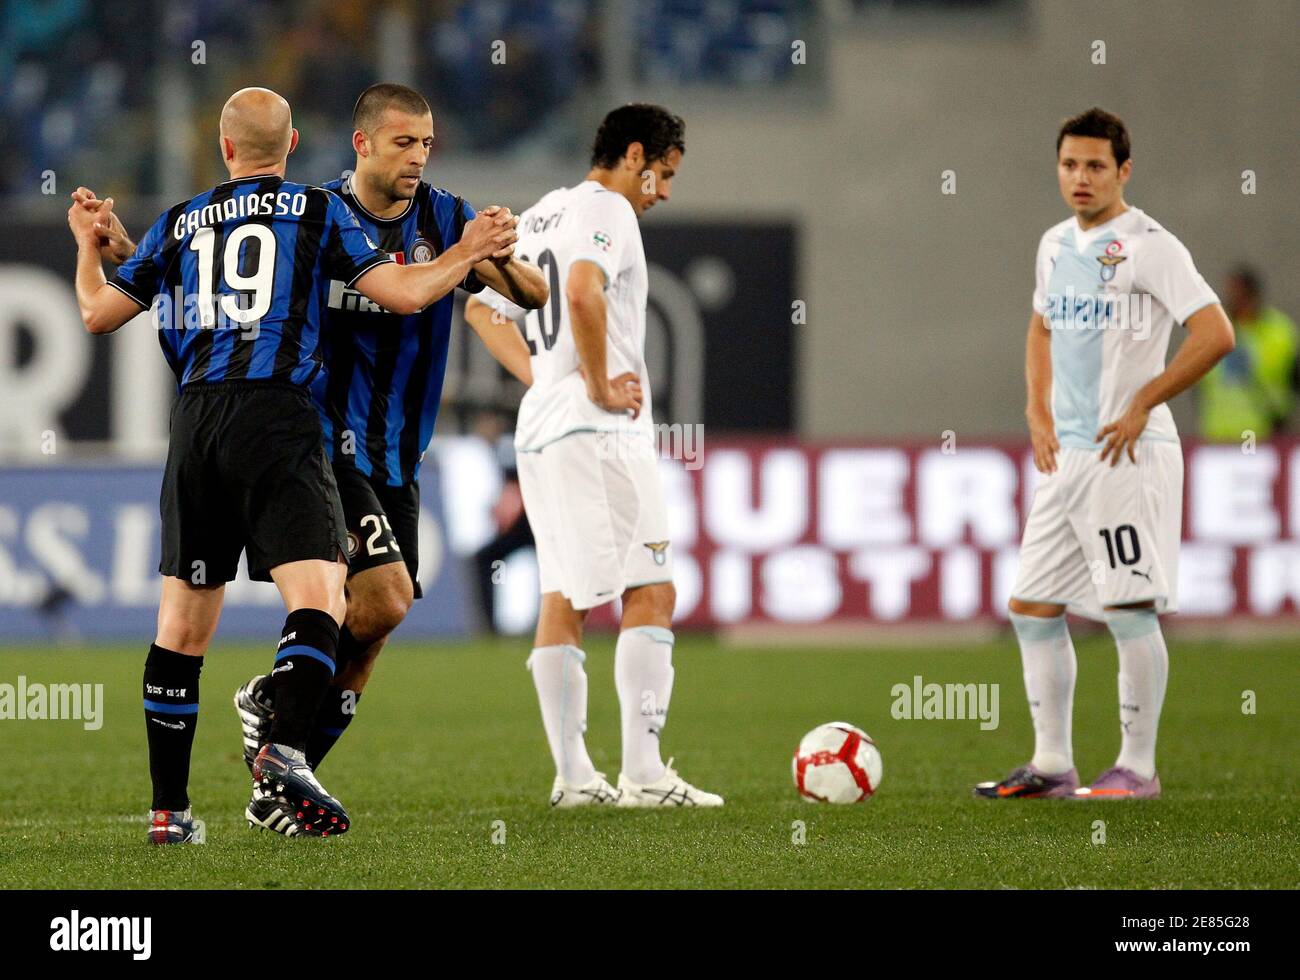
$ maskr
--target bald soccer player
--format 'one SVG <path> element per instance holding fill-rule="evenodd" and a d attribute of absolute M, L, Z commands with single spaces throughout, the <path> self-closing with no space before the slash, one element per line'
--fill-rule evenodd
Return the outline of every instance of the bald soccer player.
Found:
<path fill-rule="evenodd" d="M 110 282 L 103 275 L 97 213 L 75 202 L 67 214 L 77 245 L 76 291 L 85 326 L 92 334 L 112 333 L 144 309 L 154 309 L 162 350 L 178 382 L 161 496 L 163 581 L 157 632 L 144 671 L 144 703 L 153 789 L 149 841 L 185 844 L 195 836 L 187 783 L 203 657 L 219 620 L 225 583 L 233 579 L 243 552 L 252 578 L 276 583 L 288 612 L 270 673 L 277 711 L 253 764 L 254 790 L 245 814 L 250 824 L 288 835 L 330 836 L 348 831 L 351 822 L 342 804 L 322 787 L 304 756 L 313 721 L 331 680 L 345 603 L 346 551 L 345 521 L 309 388 L 320 369 L 319 324 L 334 279 L 396 313 L 414 313 L 448 294 L 482 260 L 509 254 L 517 235 L 509 212 L 484 213 L 467 222 L 458 243 L 427 264 L 402 265 L 374 246 L 342 201 L 327 189 L 285 181 L 286 158 L 299 141 L 286 100 L 263 88 L 236 91 L 221 111 L 220 148 L 230 179 L 165 211 Z"/>
<path fill-rule="evenodd" d="M 380 651 L 422 593 L 419 576 L 420 467 L 435 426 L 446 370 L 454 298 L 451 293 L 409 316 L 383 308 L 335 278 L 320 322 L 323 368 L 311 385 L 344 512 L 348 545 L 347 614 L 340 630 L 334 679 L 320 705 L 306 749 L 307 763 L 315 770 L 353 722 Z M 363 90 L 354 107 L 352 142 L 356 158 L 352 173 L 322 185 L 340 196 L 371 240 L 401 263 L 427 263 L 455 245 L 476 213 L 468 201 L 421 179 L 436 136 L 430 106 L 418 92 L 397 83 L 380 83 Z M 458 287 L 472 294 L 487 286 L 527 310 L 545 304 L 550 293 L 541 270 L 504 251 L 478 263 Z M 272 674 L 260 673 L 240 686 L 233 700 L 242 725 L 244 759 L 250 768 L 271 726 L 275 709 Z M 104 256 L 120 265 L 135 249 L 111 205 L 80 187 L 73 197 L 98 214 Z M 495 354 L 528 363 L 528 348 L 514 324 L 505 321 L 480 329 L 480 337 Z M 509 211 L 493 205 L 485 213 Z"/>

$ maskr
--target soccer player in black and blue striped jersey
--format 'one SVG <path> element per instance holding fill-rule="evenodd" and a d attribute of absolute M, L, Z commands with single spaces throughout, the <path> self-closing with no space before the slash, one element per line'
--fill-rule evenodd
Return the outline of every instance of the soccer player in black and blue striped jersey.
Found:
<path fill-rule="evenodd" d="M 315 768 L 349 725 L 380 650 L 421 592 L 418 579 L 419 464 L 433 432 L 445 372 L 453 304 L 450 294 L 414 314 L 394 313 L 369 299 L 342 279 L 331 280 L 321 322 L 325 369 L 313 380 L 313 389 L 345 515 L 348 548 L 347 615 L 339 636 L 336 673 L 322 702 L 307 747 L 307 761 Z M 455 245 L 476 212 L 465 200 L 420 179 L 434 140 L 432 113 L 424 98 L 406 86 L 382 82 L 363 91 L 354 108 L 355 170 L 343 178 L 323 184 L 349 206 L 369 238 L 401 264 L 432 262 Z M 487 285 L 530 310 L 545 303 L 550 293 L 539 270 L 505 250 L 478 263 L 459 285 L 472 293 Z M 267 675 L 258 675 L 241 687 L 234 698 L 244 729 L 245 758 L 250 767 L 271 723 L 275 702 Z M 499 361 L 527 370 L 529 350 L 514 324 L 504 322 L 475 329 Z M 111 209 L 87 194 L 78 198 L 99 211 L 108 257 L 120 262 L 134 249 Z M 514 221 L 508 209 L 492 206 L 483 211 L 499 221 Z"/>
<path fill-rule="evenodd" d="M 221 149 L 231 179 L 170 209 L 155 222 L 111 283 L 105 280 L 101 262 L 103 216 L 78 199 L 67 215 L 78 247 L 75 292 L 89 332 L 110 334 L 148 307 L 154 310 L 163 351 L 178 381 L 162 495 L 162 593 L 157 634 L 145 667 L 144 698 L 154 796 L 149 839 L 156 843 L 186 842 L 194 836 L 187 785 L 202 659 L 219 619 L 225 583 L 234 578 L 241 553 L 247 553 L 250 577 L 277 583 L 288 613 L 271 674 L 276 713 L 253 763 L 255 789 L 245 814 L 251 823 L 286 834 L 330 835 L 348 830 L 347 811 L 319 784 L 305 756 L 317 712 L 334 673 L 339 631 L 345 615 L 346 523 L 308 388 L 320 370 L 319 329 L 335 279 L 398 314 L 411 314 L 446 296 L 482 259 L 509 254 L 516 236 L 509 213 L 485 214 L 467 222 L 457 243 L 428 264 L 400 265 L 370 241 L 347 206 L 331 191 L 284 180 L 287 157 L 298 141 L 287 102 L 266 89 L 244 89 L 232 96 L 221 115 Z"/>
<path fill-rule="evenodd" d="M 421 593 L 418 577 L 418 534 L 421 461 L 433 433 L 445 375 L 453 309 L 451 294 L 415 314 L 403 316 L 377 306 L 336 278 L 331 285 L 322 338 L 327 369 L 314 384 L 326 442 L 345 511 L 349 545 L 348 612 L 339 640 L 339 669 L 323 703 L 308 748 L 308 759 L 318 764 L 350 722 L 379 652 Z M 429 262 L 454 245 L 477 212 L 465 200 L 421 179 L 435 138 L 431 109 L 420 94 L 406 86 L 382 82 L 362 92 L 353 110 L 355 166 L 351 174 L 325 184 L 347 203 L 370 238 L 401 263 Z M 487 285 L 529 310 L 547 302 L 549 289 L 540 270 L 506 251 L 478 263 L 458 286 L 473 294 Z M 236 696 L 247 745 L 256 743 L 269 720 L 269 699 L 260 697 L 266 681 L 254 677 Z M 527 363 L 527 345 L 513 323 L 501 323 L 479 333 L 499 360 L 512 347 L 515 362 Z M 508 209 L 492 206 L 483 212 L 513 219 Z"/>

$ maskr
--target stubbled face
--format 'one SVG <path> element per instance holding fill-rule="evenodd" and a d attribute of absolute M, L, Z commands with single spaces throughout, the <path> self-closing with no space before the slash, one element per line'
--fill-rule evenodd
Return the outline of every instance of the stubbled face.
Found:
<path fill-rule="evenodd" d="M 1120 200 L 1131 171 L 1131 160 L 1126 160 L 1122 166 L 1117 166 L 1110 140 L 1104 138 L 1067 136 L 1063 139 L 1058 155 L 1057 176 L 1062 197 L 1078 217 L 1087 220 L 1104 213 Z"/>
<path fill-rule="evenodd" d="M 631 201 L 638 217 L 642 215 L 659 201 L 668 201 L 671 195 L 671 184 L 680 167 L 683 155 L 681 151 L 675 148 L 667 153 L 664 158 L 643 166 L 638 179 L 637 191 Z"/>
<path fill-rule="evenodd" d="M 379 123 L 369 134 L 363 134 L 362 145 L 367 152 L 359 151 L 358 172 L 373 191 L 394 201 L 411 199 L 415 194 L 434 141 L 433 122 L 430 114 L 414 115 L 390 108 L 382 116 Z"/>

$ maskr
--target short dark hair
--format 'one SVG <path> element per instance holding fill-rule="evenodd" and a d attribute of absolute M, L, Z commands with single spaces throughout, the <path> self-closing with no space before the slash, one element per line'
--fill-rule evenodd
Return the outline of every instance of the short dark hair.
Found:
<path fill-rule="evenodd" d="M 1128 131 L 1120 118 L 1098 107 L 1093 107 L 1085 112 L 1065 120 L 1062 124 L 1058 134 L 1056 145 L 1058 156 L 1062 142 L 1066 136 L 1088 137 L 1106 139 L 1110 141 L 1117 166 L 1121 165 L 1130 158 L 1130 143 Z"/>
<path fill-rule="evenodd" d="M 672 149 L 684 152 L 684 123 L 682 119 L 661 106 L 644 103 L 632 103 L 617 108 L 608 113 L 599 127 L 592 149 L 591 166 L 607 169 L 613 168 L 626 153 L 628 146 L 634 142 L 641 142 L 647 163 L 665 158 Z"/>
<path fill-rule="evenodd" d="M 376 83 L 361 93 L 354 108 L 353 117 L 354 128 L 368 133 L 376 126 L 384 111 L 391 107 L 412 115 L 431 114 L 431 110 L 426 100 L 414 89 L 395 83 Z"/>

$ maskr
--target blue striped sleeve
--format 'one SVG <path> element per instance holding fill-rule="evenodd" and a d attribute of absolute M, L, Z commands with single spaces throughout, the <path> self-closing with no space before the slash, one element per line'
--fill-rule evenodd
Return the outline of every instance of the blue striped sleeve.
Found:
<path fill-rule="evenodd" d="M 150 228 L 139 242 L 133 255 L 120 268 L 109 284 L 120 290 L 144 308 L 149 308 L 160 288 L 165 270 L 164 250 L 168 239 L 167 219 L 170 211 L 163 213 Z"/>
<path fill-rule="evenodd" d="M 324 191 L 328 199 L 324 232 L 325 238 L 323 250 L 326 272 L 332 277 L 340 280 L 349 287 L 362 275 L 375 266 L 393 260 L 389 254 L 378 249 L 361 227 L 354 214 L 334 192 Z"/>

